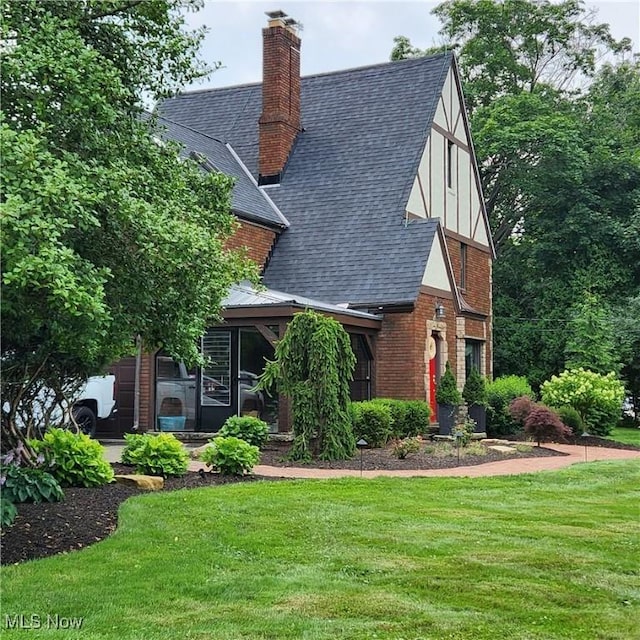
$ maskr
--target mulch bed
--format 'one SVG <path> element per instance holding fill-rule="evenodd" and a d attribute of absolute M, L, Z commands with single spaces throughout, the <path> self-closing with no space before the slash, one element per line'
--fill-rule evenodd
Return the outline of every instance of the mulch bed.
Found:
<path fill-rule="evenodd" d="M 510 455 L 488 449 L 485 455 L 465 455 L 462 448 L 459 464 L 456 455 L 445 457 L 439 457 L 423 452 L 410 454 L 406 459 L 397 459 L 391 452 L 391 447 L 371 449 L 366 448 L 362 450 L 362 470 L 421 470 L 451 468 L 459 466 L 468 466 L 482 464 L 512 458 L 523 458 L 553 456 L 563 456 L 560 452 L 542 447 L 533 447 L 530 452 L 514 452 Z M 325 469 L 360 469 L 360 451 L 352 460 L 332 461 L 313 460 L 311 463 L 291 462 L 285 459 L 290 447 L 290 443 L 268 443 L 262 452 L 260 464 L 278 467 L 309 467 Z"/>
<path fill-rule="evenodd" d="M 97 488 L 65 488 L 65 500 L 59 503 L 29 504 L 18 505 L 18 516 L 14 524 L 2 532 L 0 543 L 0 564 L 12 564 L 76 550 L 104 539 L 114 531 L 117 525 L 117 512 L 121 503 L 129 497 L 141 493 L 136 489 L 115 483 Z M 458 466 L 457 457 L 440 458 L 423 454 L 412 454 L 405 460 L 396 459 L 388 449 L 366 449 L 362 451 L 362 467 L 367 470 L 386 469 L 423 469 L 446 468 Z M 164 490 L 196 488 L 233 482 L 254 482 L 268 479 L 259 476 L 223 477 L 217 474 L 189 472 L 182 478 L 170 478 L 166 480 Z M 461 458 L 460 465 L 474 465 L 512 457 L 556 456 L 564 454 L 542 447 L 534 447 L 531 452 L 506 455 L 491 451 L 484 456 L 466 456 Z M 284 460 L 290 446 L 288 443 L 270 443 L 262 453 L 261 464 L 280 467 L 303 466 L 299 463 L 292 463 Z M 338 462 L 314 461 L 311 466 L 318 468 L 349 469 L 360 469 L 360 454 L 351 460 Z M 635 447 L 596 438 L 587 438 L 589 446 L 607 446 L 613 448 L 639 449 Z M 115 473 L 130 473 L 132 468 L 114 464 Z M 578 437 L 576 444 L 584 445 L 586 440 Z"/>

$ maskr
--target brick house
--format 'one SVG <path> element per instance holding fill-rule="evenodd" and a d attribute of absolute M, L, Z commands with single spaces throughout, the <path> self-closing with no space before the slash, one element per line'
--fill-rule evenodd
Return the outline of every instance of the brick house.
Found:
<path fill-rule="evenodd" d="M 280 12 L 273 12 L 263 33 L 263 83 L 188 92 L 162 102 L 157 111 L 166 137 L 179 141 L 204 170 L 225 172 L 236 179 L 231 205 L 240 225 L 231 245 L 247 247 L 250 256 L 261 265 L 265 290 L 255 291 L 243 282 L 232 289 L 225 303 L 224 324 L 208 330 L 201 343 L 211 365 L 189 372 L 162 353 L 124 360 L 117 364 L 119 414 L 116 432 L 128 431 L 134 422 L 143 430 L 162 428 L 215 431 L 230 414 L 253 413 L 267 419 L 277 431 L 291 426 L 285 400 L 252 391 L 255 379 L 294 312 L 310 307 L 337 318 L 349 333 L 358 361 L 352 389 L 352 398 L 389 397 L 426 400 L 435 408 L 434 387 L 448 360 L 461 388 L 472 365 L 491 376 L 492 346 L 491 272 L 494 255 L 455 57 L 450 53 L 300 78 L 300 42 L 295 23 Z"/>

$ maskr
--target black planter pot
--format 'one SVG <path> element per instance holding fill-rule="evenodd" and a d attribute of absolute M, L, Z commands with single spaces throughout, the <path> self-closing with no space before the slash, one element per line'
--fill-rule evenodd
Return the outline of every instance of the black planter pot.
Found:
<path fill-rule="evenodd" d="M 476 425 L 474 429 L 475 433 L 486 433 L 486 407 L 473 404 L 468 409 L 468 413 L 469 417 L 475 421 Z"/>
<path fill-rule="evenodd" d="M 450 435 L 455 422 L 455 417 L 457 406 L 448 404 L 438 404 L 438 415 L 437 415 L 439 427 L 439 435 Z"/>

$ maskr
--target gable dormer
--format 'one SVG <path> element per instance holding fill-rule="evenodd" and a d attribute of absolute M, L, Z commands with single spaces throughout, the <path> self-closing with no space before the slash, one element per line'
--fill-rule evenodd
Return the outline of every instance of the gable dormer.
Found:
<path fill-rule="evenodd" d="M 476 162 L 455 57 L 452 61 L 444 80 L 429 134 L 424 148 L 406 207 L 407 218 L 439 218 L 445 231 L 455 235 L 489 251 L 493 251 L 488 221 L 484 204 L 478 168 Z"/>

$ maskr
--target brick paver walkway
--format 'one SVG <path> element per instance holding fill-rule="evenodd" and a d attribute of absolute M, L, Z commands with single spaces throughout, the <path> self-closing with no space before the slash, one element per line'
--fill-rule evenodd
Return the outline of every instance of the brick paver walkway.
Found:
<path fill-rule="evenodd" d="M 497 475 L 509 475 L 559 469 L 578 463 L 589 462 L 600 460 L 640 459 L 640 451 L 589 447 L 585 450 L 583 446 L 554 444 L 544 446 L 569 454 L 565 456 L 510 459 L 478 465 L 442 469 L 424 470 L 363 470 L 362 477 L 371 478 L 383 476 L 400 477 L 463 476 L 474 477 Z M 360 477 L 360 470 L 302 468 L 290 467 L 276 467 L 259 465 L 254 468 L 254 473 L 261 476 L 295 478 L 323 478 Z M 202 463 L 195 461 L 190 464 L 191 471 L 206 467 Z"/>

